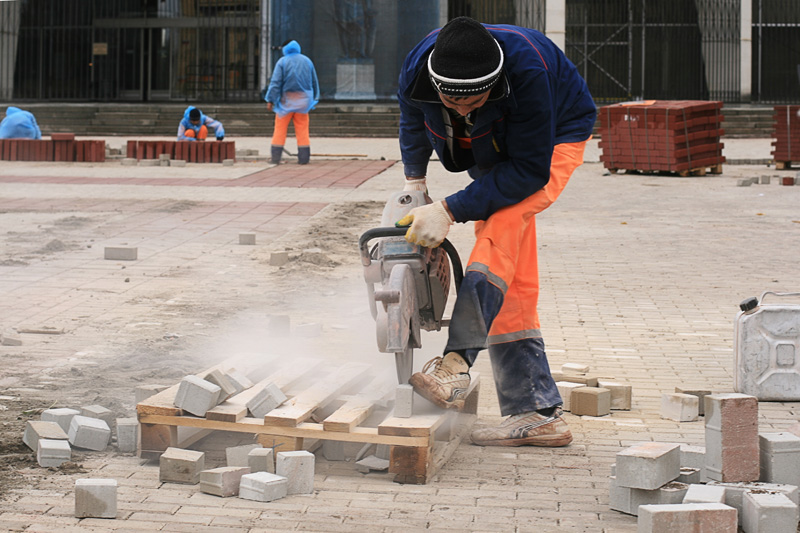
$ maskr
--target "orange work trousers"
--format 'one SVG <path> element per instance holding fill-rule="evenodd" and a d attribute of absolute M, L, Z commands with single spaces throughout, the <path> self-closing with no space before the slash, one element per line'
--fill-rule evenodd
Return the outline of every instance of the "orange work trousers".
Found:
<path fill-rule="evenodd" d="M 294 122 L 295 135 L 297 142 L 297 146 L 310 146 L 309 125 L 309 115 L 306 113 L 288 113 L 282 117 L 276 114 L 273 135 L 271 143 L 274 146 L 284 146 L 290 122 Z"/>
<path fill-rule="evenodd" d="M 485 273 L 490 283 L 498 287 L 504 294 L 502 306 L 490 326 L 488 345 L 541 336 L 537 309 L 539 289 L 538 263 L 535 215 L 550 206 L 562 192 L 575 169 L 582 164 L 586 141 L 556 145 L 552 156 L 549 181 L 543 188 L 523 201 L 499 210 L 491 215 L 486 221 L 478 221 L 475 225 L 476 242 L 469 258 L 467 272 L 473 270 Z"/>
<path fill-rule="evenodd" d="M 197 140 L 206 140 L 208 135 L 208 130 L 206 126 L 202 125 L 196 135 L 194 129 L 186 129 L 184 133 L 185 137 L 191 138 L 195 138 L 195 136 Z"/>

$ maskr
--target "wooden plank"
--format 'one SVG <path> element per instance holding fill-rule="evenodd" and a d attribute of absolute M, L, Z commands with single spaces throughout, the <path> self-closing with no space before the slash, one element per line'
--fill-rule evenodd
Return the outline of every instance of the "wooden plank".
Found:
<path fill-rule="evenodd" d="M 264 424 L 269 425 L 293 427 L 310 418 L 313 411 L 330 403 L 337 395 L 351 387 L 361 380 L 369 369 L 369 365 L 347 364 L 321 379 L 280 407 L 273 410 L 264 417 Z"/>
<path fill-rule="evenodd" d="M 441 410 L 440 412 L 431 414 L 415 415 L 408 418 L 389 417 L 378 426 L 378 433 L 384 435 L 410 436 L 419 437 L 431 435 L 439 426 L 445 422 L 448 414 L 447 410 Z M 471 381 L 466 393 L 466 397 L 468 398 L 479 389 L 480 375 L 477 371 L 471 374 Z"/>
<path fill-rule="evenodd" d="M 348 401 L 323 421 L 323 426 L 326 431 L 343 432 L 351 431 L 371 414 L 377 404 L 393 397 L 395 390 L 385 374 L 374 379 L 363 392 Z"/>
<path fill-rule="evenodd" d="M 285 393 L 291 385 L 317 368 L 317 360 L 305 365 L 288 365 L 279 369 L 248 389 L 230 398 L 206 412 L 206 418 L 213 420 L 219 420 L 231 422 L 235 422 L 245 417 L 247 413 L 247 403 L 261 391 L 266 385 L 273 383 Z"/>
<path fill-rule="evenodd" d="M 212 430 L 217 430 L 264 435 L 272 435 L 352 442 L 383 444 L 406 446 L 426 446 L 430 437 L 414 437 L 387 435 L 380 435 L 376 428 L 357 427 L 351 432 L 326 432 L 321 423 L 304 422 L 294 427 L 265 425 L 261 419 L 246 417 L 237 422 L 212 421 L 207 419 L 188 416 L 175 416 L 140 414 L 139 418 L 140 424 L 146 424 L 181 427 L 194 427 Z"/>

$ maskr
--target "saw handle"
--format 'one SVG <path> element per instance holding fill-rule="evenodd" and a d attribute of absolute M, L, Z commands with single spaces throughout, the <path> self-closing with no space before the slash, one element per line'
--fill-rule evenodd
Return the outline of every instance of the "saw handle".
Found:
<path fill-rule="evenodd" d="M 406 234 L 408 227 L 380 227 L 378 228 L 373 228 L 364 232 L 359 239 L 359 248 L 363 266 L 367 267 L 371 265 L 371 259 L 369 247 L 369 242 L 375 238 L 403 236 Z M 446 252 L 450 259 L 454 282 L 457 292 L 463 279 L 463 268 L 458 254 L 455 248 L 449 240 L 445 239 L 440 246 Z"/>

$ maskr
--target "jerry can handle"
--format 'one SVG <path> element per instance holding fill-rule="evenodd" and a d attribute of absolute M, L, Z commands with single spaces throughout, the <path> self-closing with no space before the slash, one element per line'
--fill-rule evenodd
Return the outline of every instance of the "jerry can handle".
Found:
<path fill-rule="evenodd" d="M 766 291 L 762 293 L 762 294 L 759 300 L 763 303 L 763 301 L 766 295 L 772 295 L 780 297 L 800 297 L 800 292 L 781 293 L 770 291 Z"/>

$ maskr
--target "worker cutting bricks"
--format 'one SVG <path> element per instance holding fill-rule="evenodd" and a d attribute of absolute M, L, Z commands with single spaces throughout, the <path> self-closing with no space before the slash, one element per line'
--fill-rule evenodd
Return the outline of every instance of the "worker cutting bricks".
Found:
<path fill-rule="evenodd" d="M 597 110 L 586 84 L 560 49 L 539 31 L 508 25 L 483 25 L 468 17 L 457 17 L 427 36 L 408 54 L 400 74 L 398 95 L 401 112 L 399 138 L 405 172 L 405 190 L 427 190 L 426 171 L 433 149 L 448 172 L 467 171 L 473 180 L 466 188 L 436 202 L 415 208 L 397 224 L 410 226 L 405 238 L 410 242 L 434 248 L 443 242 L 452 224 L 474 221 L 476 238 L 456 300 L 444 355 L 428 362 L 410 381 L 418 393 L 445 408 L 462 408 L 472 366 L 481 350 L 488 348 L 502 415 L 508 418 L 496 427 L 476 429 L 472 434 L 474 444 L 508 446 L 567 446 L 573 438 L 561 412 L 562 401 L 549 369 L 537 311 L 539 291 L 535 215 L 554 203 L 576 168 L 582 164 L 585 145 L 592 132 Z"/>

